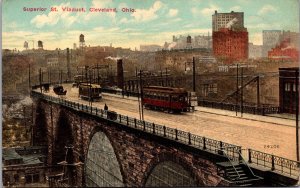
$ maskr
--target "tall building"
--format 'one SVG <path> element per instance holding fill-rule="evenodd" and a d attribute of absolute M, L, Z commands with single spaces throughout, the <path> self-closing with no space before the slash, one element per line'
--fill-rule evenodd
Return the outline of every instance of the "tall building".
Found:
<path fill-rule="evenodd" d="M 300 37 L 299 32 L 292 32 L 288 30 L 289 31 L 284 31 L 283 29 L 281 36 L 281 42 L 288 40 L 289 40 L 290 44 L 290 46 L 292 46 L 296 48 L 299 48 L 299 44 L 300 40 L 299 39 Z"/>
<path fill-rule="evenodd" d="M 165 50 L 186 49 L 205 48 L 208 48 L 206 49 L 212 48 L 212 38 L 208 33 L 207 37 L 206 35 L 200 35 L 192 37 L 188 35 L 189 36 L 185 36 L 181 35 L 179 37 L 173 36 L 172 41 L 171 43 L 165 42 L 163 46 L 164 51 Z"/>
<path fill-rule="evenodd" d="M 280 43 L 281 34 L 281 30 L 263 30 L 263 47 L 262 56 L 264 57 L 268 57 L 268 51 L 269 51 L 273 48 Z"/>
<path fill-rule="evenodd" d="M 242 12 L 221 13 L 217 13 L 216 10 L 214 15 L 212 15 L 213 45 L 213 52 L 215 57 L 227 63 L 232 63 L 235 61 L 244 60 L 248 58 L 248 35 L 247 28 L 244 27 L 244 13 Z"/>
<path fill-rule="evenodd" d="M 236 12 L 232 11 L 229 13 L 218 13 L 216 10 L 214 15 L 212 15 L 212 29 L 214 33 L 214 31 L 218 31 L 222 28 L 227 28 L 233 30 L 239 30 L 244 28 L 244 13 L 242 12 Z"/>
<path fill-rule="evenodd" d="M 224 28 L 219 31 L 217 31 L 213 32 L 213 48 L 214 56 L 220 59 L 226 63 L 232 63 L 235 61 L 244 60 L 248 58 L 248 34 L 247 30 L 241 31 L 235 31 L 225 28 Z"/>
<path fill-rule="evenodd" d="M 249 43 L 248 49 L 249 47 L 249 51 L 248 55 L 249 53 L 249 58 L 254 59 L 261 58 L 262 56 L 262 45 L 254 45 L 253 43 Z"/>
<path fill-rule="evenodd" d="M 212 37 L 208 35 L 209 36 L 199 35 L 197 36 L 195 36 L 194 39 L 193 44 L 193 48 L 212 48 Z"/>

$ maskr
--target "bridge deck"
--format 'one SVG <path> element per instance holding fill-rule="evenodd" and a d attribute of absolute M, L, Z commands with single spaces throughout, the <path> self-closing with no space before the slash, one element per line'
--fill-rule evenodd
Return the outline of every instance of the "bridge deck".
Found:
<path fill-rule="evenodd" d="M 217 140 L 221 140 L 228 143 L 241 146 L 244 148 L 249 148 L 267 153 L 273 154 L 293 160 L 296 160 L 296 148 L 295 127 L 292 120 L 285 120 L 274 117 L 254 116 L 244 115 L 244 118 L 236 117 L 226 114 L 227 112 L 218 110 L 214 111 L 199 107 L 197 107 L 195 112 L 190 112 L 179 114 L 170 114 L 163 112 L 155 111 L 144 109 L 144 117 L 145 121 L 152 122 L 185 131 Z M 107 104 L 109 109 L 123 115 L 139 119 L 139 114 L 138 103 L 136 99 L 130 97 L 129 99 L 104 93 L 102 101 L 97 102 L 93 102 L 91 106 L 103 109 L 105 103 Z M 79 99 L 77 88 L 72 88 L 71 85 L 64 85 L 64 88 L 68 91 L 65 99 L 81 103 L 88 105 L 90 102 Z M 50 92 L 45 94 L 47 95 L 56 96 L 50 87 Z"/>

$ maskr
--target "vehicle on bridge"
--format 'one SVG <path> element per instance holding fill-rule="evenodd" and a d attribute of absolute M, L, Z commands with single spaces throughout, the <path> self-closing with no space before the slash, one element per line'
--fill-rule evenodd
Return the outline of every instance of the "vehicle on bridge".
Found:
<path fill-rule="evenodd" d="M 189 107 L 188 98 L 188 93 L 185 89 L 181 88 L 164 87 L 158 86 L 149 86 L 143 88 L 143 96 L 142 100 L 143 104 L 146 108 L 161 110 L 168 110 L 168 112 L 178 112 L 187 111 L 188 107 Z"/>
<path fill-rule="evenodd" d="M 107 119 L 112 120 L 117 120 L 117 113 L 113 111 L 107 111 Z"/>
<path fill-rule="evenodd" d="M 102 96 L 101 86 L 97 84 L 84 83 L 80 83 L 79 86 L 79 97 L 85 100 L 93 101 L 98 100 L 99 100 L 103 97 Z"/>
<path fill-rule="evenodd" d="M 64 90 L 63 86 L 59 85 L 55 85 L 53 88 L 54 93 L 58 95 L 66 95 L 67 91 L 65 90 Z"/>
<path fill-rule="evenodd" d="M 80 83 L 86 82 L 86 79 L 84 75 L 76 75 L 75 74 L 74 79 L 73 87 L 78 87 Z"/>
<path fill-rule="evenodd" d="M 42 83 L 43 89 L 45 92 L 49 92 L 50 84 L 51 83 L 44 83 L 43 85 Z"/>

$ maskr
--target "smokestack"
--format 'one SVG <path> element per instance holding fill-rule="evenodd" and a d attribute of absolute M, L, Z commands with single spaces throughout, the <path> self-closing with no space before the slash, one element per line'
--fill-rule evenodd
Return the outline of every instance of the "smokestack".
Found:
<path fill-rule="evenodd" d="M 124 78 L 123 70 L 122 59 L 118 59 L 117 62 L 117 86 L 123 90 Z"/>
<path fill-rule="evenodd" d="M 69 48 L 67 48 L 67 69 L 68 81 L 72 80 L 71 79 L 71 75 L 70 64 L 70 57 Z"/>

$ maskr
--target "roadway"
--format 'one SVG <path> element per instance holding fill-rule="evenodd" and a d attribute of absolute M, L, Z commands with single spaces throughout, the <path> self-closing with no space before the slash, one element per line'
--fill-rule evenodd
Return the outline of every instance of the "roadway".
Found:
<path fill-rule="evenodd" d="M 185 131 L 198 135 L 233 144 L 242 146 L 244 149 L 249 148 L 287 158 L 292 160 L 296 160 L 296 150 L 295 121 L 293 120 L 283 119 L 275 117 L 270 117 L 246 114 L 242 117 L 235 117 L 235 112 L 214 109 L 201 107 L 196 107 L 196 112 L 187 112 L 179 114 L 171 114 L 164 112 L 149 110 L 144 108 L 144 120 L 150 122 Z M 93 102 L 91 106 L 103 109 L 105 103 L 107 104 L 109 109 L 123 115 L 140 119 L 138 103 L 137 98 L 129 97 L 130 98 L 109 94 L 103 94 L 103 99 L 98 102 Z M 63 85 L 67 92 L 65 99 L 89 105 L 89 102 L 81 99 L 78 96 L 78 88 L 72 88 L 71 85 Z M 56 96 L 51 87 L 47 95 Z"/>

